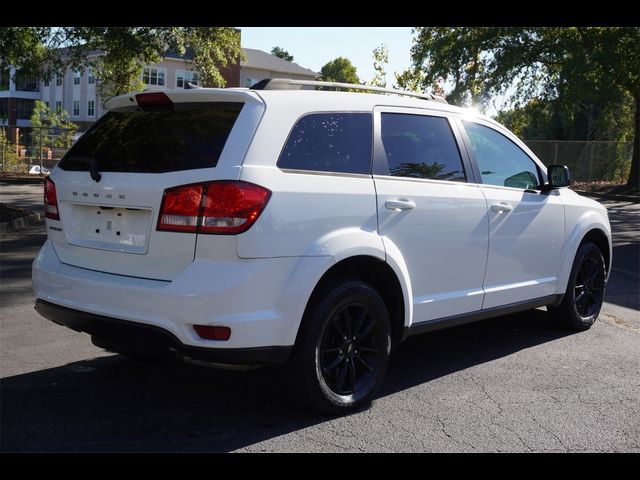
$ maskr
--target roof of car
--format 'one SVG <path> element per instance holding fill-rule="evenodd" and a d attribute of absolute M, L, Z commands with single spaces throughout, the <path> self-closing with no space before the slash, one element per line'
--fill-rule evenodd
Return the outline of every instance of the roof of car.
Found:
<path fill-rule="evenodd" d="M 160 90 L 175 102 L 225 101 L 250 101 L 262 103 L 273 107 L 279 104 L 289 104 L 294 103 L 309 111 L 369 111 L 378 106 L 424 109 L 435 111 L 455 113 L 482 119 L 493 124 L 498 123 L 486 116 L 465 108 L 437 101 L 391 94 L 314 90 L 257 90 L 237 88 L 212 88 L 170 89 Z M 142 92 L 135 92 L 113 98 L 106 102 L 107 109 L 116 109 L 135 105 L 135 95 L 142 93 L 151 93 L 159 90 L 150 90 Z"/>

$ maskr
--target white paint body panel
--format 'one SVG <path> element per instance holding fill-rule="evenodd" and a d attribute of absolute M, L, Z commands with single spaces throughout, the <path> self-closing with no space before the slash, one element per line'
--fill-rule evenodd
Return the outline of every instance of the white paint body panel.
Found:
<path fill-rule="evenodd" d="M 564 238 L 564 207 L 557 192 L 547 194 L 527 193 L 520 189 L 483 185 L 481 189 L 487 200 L 489 223 L 489 249 L 484 283 L 485 297 L 483 308 L 490 308 L 547 296 L 554 295 Z M 492 205 L 507 205 L 512 211 L 492 211 Z"/>
<path fill-rule="evenodd" d="M 391 243 L 402 253 L 412 287 L 414 322 L 421 322 L 482 309 L 483 297 L 482 283 L 485 271 L 488 230 L 486 202 L 479 188 L 475 185 L 441 181 L 412 180 L 396 177 L 375 177 L 378 196 L 379 229 L 386 246 Z M 396 211 L 385 208 L 386 201 L 407 200 L 417 204 L 413 209 Z"/>

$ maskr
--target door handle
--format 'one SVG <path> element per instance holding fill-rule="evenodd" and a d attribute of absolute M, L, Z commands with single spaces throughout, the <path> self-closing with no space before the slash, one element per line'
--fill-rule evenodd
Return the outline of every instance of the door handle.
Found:
<path fill-rule="evenodd" d="M 513 206 L 505 202 L 501 202 L 501 203 L 492 205 L 491 208 L 492 211 L 500 213 L 505 212 L 509 212 L 513 210 Z"/>
<path fill-rule="evenodd" d="M 410 201 L 406 200 L 397 200 L 395 201 L 386 201 L 384 206 L 388 209 L 393 210 L 397 212 L 402 211 L 400 210 L 414 209 L 416 206 L 415 202 Z"/>

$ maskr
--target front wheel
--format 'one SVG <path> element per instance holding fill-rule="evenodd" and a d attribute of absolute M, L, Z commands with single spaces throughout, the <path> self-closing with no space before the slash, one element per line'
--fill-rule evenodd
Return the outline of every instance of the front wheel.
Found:
<path fill-rule="evenodd" d="M 321 292 L 313 299 L 305 315 L 297 344 L 290 362 L 290 385 L 294 395 L 303 405 L 325 414 L 339 414 L 349 412 L 369 403 L 379 387 L 386 371 L 391 346 L 390 323 L 388 312 L 382 299 L 375 289 L 362 281 L 349 280 Z"/>
<path fill-rule="evenodd" d="M 562 303 L 557 307 L 548 307 L 548 312 L 553 319 L 560 322 L 566 326 L 575 330 L 588 330 L 597 319 L 603 303 L 605 289 L 606 271 L 605 263 L 599 247 L 593 243 L 588 242 L 581 245 L 576 255 L 565 294 Z"/>

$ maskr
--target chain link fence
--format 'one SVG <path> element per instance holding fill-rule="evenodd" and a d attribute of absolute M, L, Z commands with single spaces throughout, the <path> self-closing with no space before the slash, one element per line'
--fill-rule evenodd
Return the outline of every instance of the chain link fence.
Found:
<path fill-rule="evenodd" d="M 525 140 L 524 142 L 538 157 L 545 165 L 560 164 L 568 166 L 573 179 L 578 182 L 597 181 L 626 181 L 630 170 L 632 155 L 632 142 L 596 141 L 564 141 L 542 140 Z"/>
<path fill-rule="evenodd" d="M 70 147 L 76 138 L 75 130 L 69 130 L 57 128 L 37 127 L 10 127 L 0 126 L 0 169 L 3 173 L 24 174 L 30 173 L 35 174 L 46 173 L 53 168 Z"/>
<path fill-rule="evenodd" d="M 535 153 L 545 165 L 556 164 L 568 165 L 573 179 L 580 182 L 589 181 L 626 181 L 630 169 L 632 153 L 632 142 L 593 141 L 524 140 L 525 144 Z M 53 168 L 75 140 L 78 134 L 71 130 L 66 131 L 61 129 L 26 127 L 22 128 L 0 126 L 0 171 L 11 173 L 40 173 L 40 167 L 49 170 Z"/>

